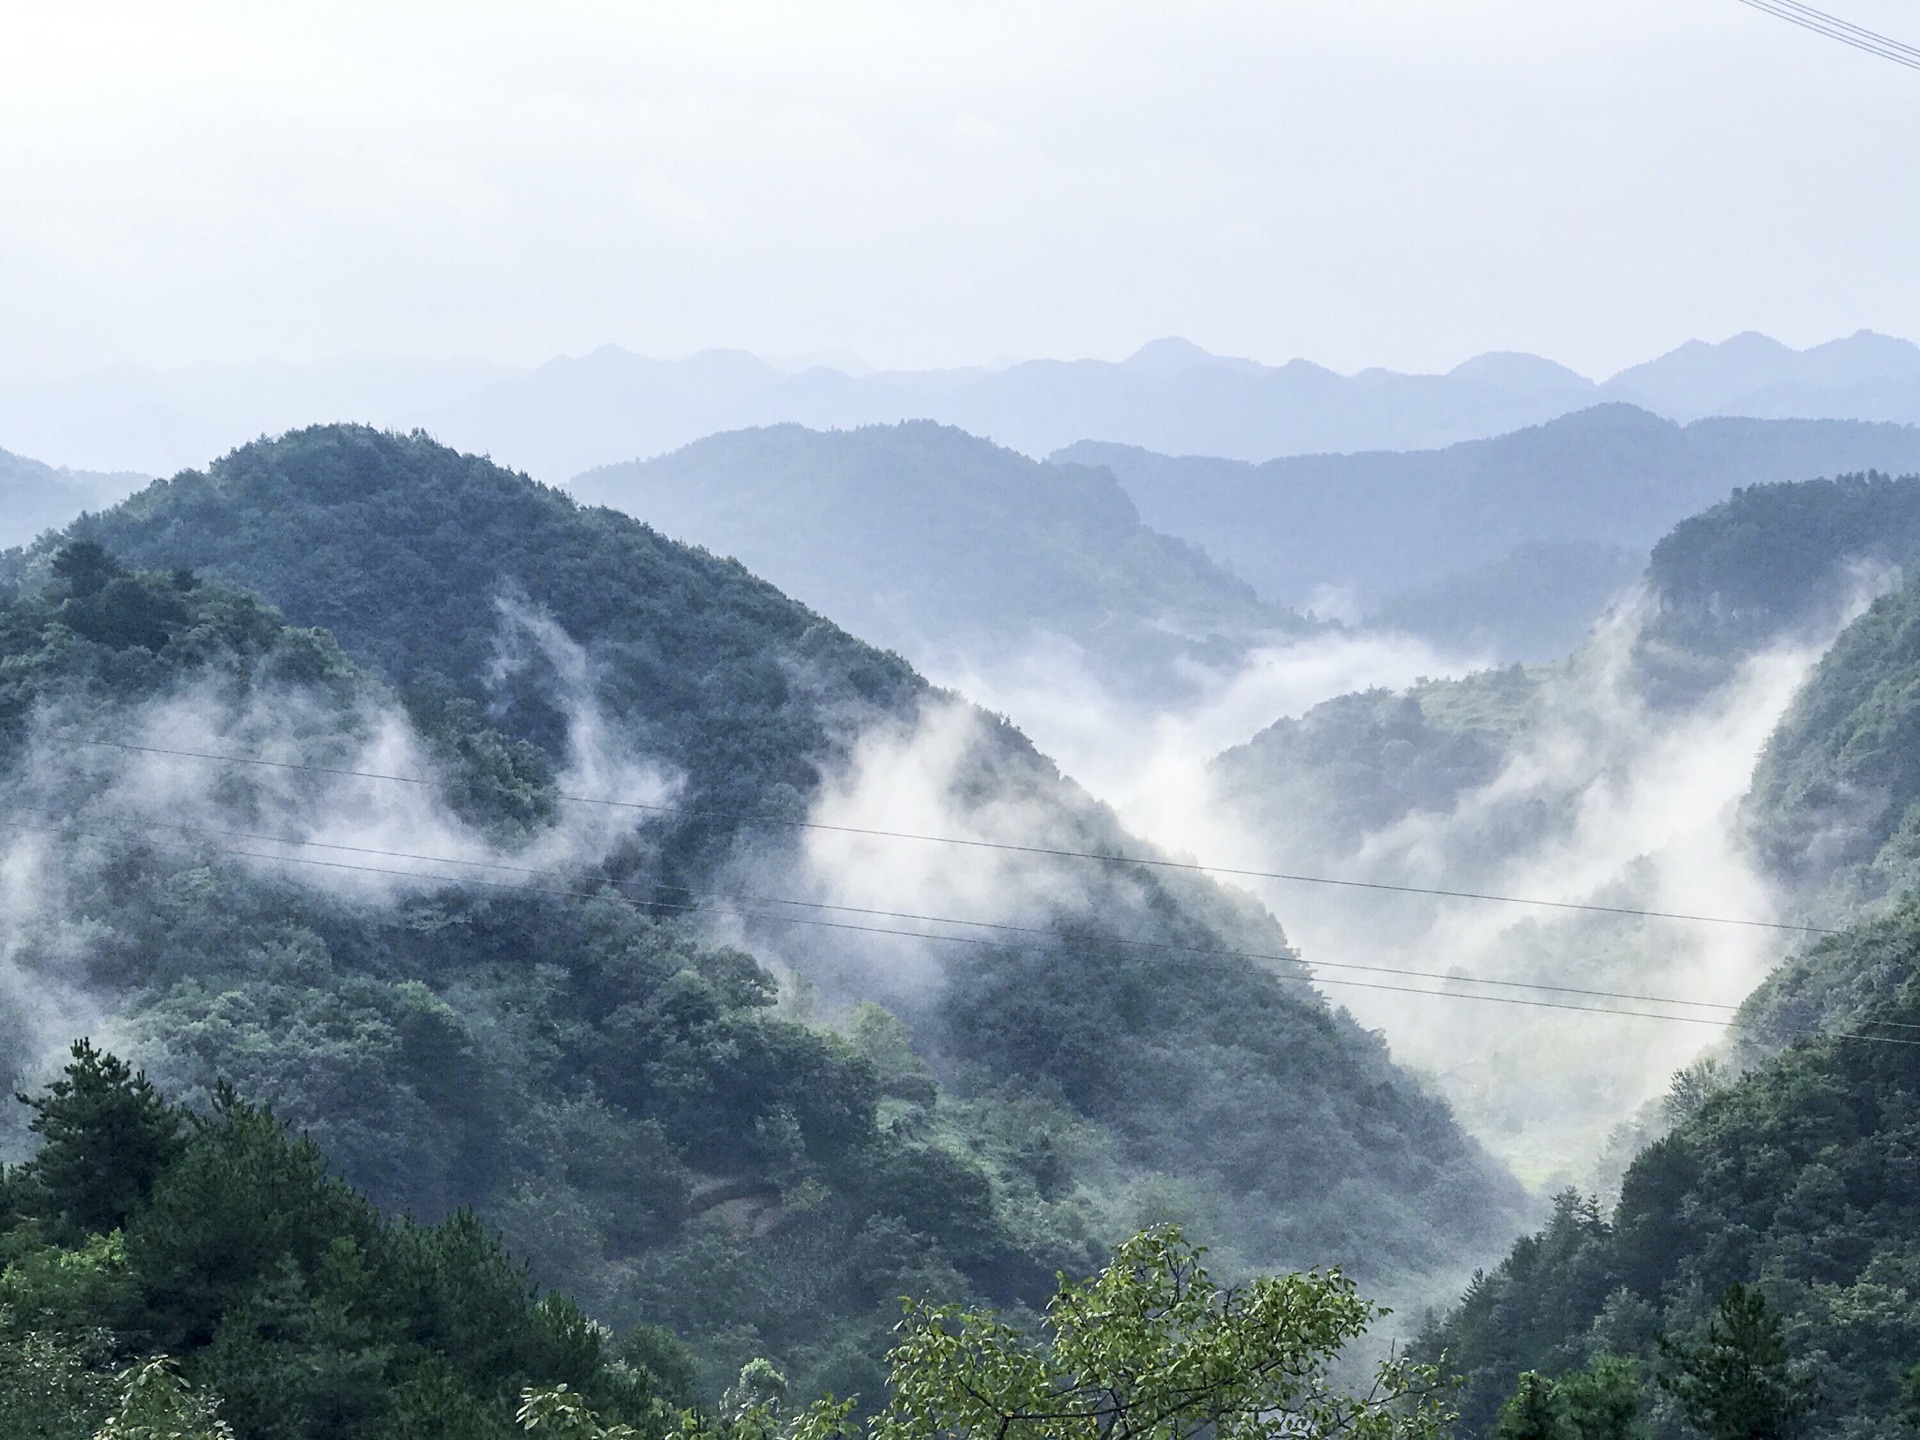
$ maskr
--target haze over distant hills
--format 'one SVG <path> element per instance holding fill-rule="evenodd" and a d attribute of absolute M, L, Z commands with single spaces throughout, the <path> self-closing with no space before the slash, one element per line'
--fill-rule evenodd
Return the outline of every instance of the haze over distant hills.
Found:
<path fill-rule="evenodd" d="M 1846 420 L 1713 418 L 1681 425 L 1636 407 L 1604 404 L 1508 435 L 1422 452 L 1284 457 L 1259 465 L 1225 459 L 1167 456 L 1118 445 L 1083 441 L 1053 458 L 1111 468 L 1151 527 L 1198 543 L 1272 602 L 1381 618 L 1445 642 L 1488 649 L 1504 658 L 1549 659 L 1575 645 L 1609 594 L 1632 579 L 1653 542 L 1678 521 L 1749 485 L 1873 470 L 1896 474 L 1920 471 L 1920 427 Z"/>
<path fill-rule="evenodd" d="M 130 473 L 98 473 L 57 468 L 0 449 L 0 548 L 25 544 L 44 531 L 67 524 L 83 510 L 100 509 L 117 502 L 147 484 L 151 477 Z"/>
<path fill-rule="evenodd" d="M 1038 642 L 1064 645 L 1090 664 L 1105 682 L 1130 692 L 1166 693 L 1192 684 L 1196 667 L 1236 664 L 1249 646 L 1314 628 L 1291 610 L 1268 604 L 1194 545 L 1143 526 L 1131 500 L 1107 468 L 1034 461 L 954 428 L 922 421 L 825 433 L 790 424 L 714 435 L 664 457 L 588 471 L 569 486 L 576 498 L 628 512 L 670 536 L 731 556 L 851 631 L 923 664 L 978 663 Z"/>
<path fill-rule="evenodd" d="M 569 484 L 575 497 L 631 513 L 671 536 L 735 558 L 852 631 L 938 671 L 999 672 L 1038 644 L 1134 698 L 1172 699 L 1239 663 L 1254 648 L 1300 638 L 1311 629 L 1297 612 L 1308 605 L 1423 636 L 1455 655 L 1546 661 L 1574 649 L 1607 603 L 1638 579 L 1653 541 L 1679 520 L 1749 485 L 1861 471 L 1920 472 L 1920 428 L 1847 421 L 1716 419 L 1683 426 L 1629 406 L 1612 403 L 1505 436 L 1431 451 L 1284 458 L 1260 466 L 1085 442 L 1040 463 L 953 427 L 921 422 L 822 432 L 791 424 L 715 434 L 663 457 L 589 470 Z"/>
<path fill-rule="evenodd" d="M 1866 331 L 1802 351 L 1750 333 L 1713 345 L 1697 341 L 1598 383 L 1536 355 L 1489 352 L 1435 376 L 1371 369 L 1345 376 L 1302 359 L 1275 366 L 1212 354 L 1182 339 L 1155 340 L 1124 361 L 1034 360 L 999 368 L 866 372 L 856 365 L 781 366 L 743 352 L 714 350 L 679 359 L 652 359 L 611 346 L 526 369 L 487 362 L 359 355 L 306 364 L 260 362 L 164 371 L 127 367 L 0 385 L 0 446 L 73 466 L 167 474 L 263 434 L 309 423 L 351 419 L 402 430 L 418 427 L 554 482 L 595 466 L 663 454 L 713 432 L 792 421 L 825 429 L 930 417 L 1037 456 L 1084 439 L 1253 461 L 1293 454 L 1432 448 L 1521 429 L 1608 400 L 1624 400 L 1680 422 L 1715 414 L 1920 422 L 1920 346 Z"/>

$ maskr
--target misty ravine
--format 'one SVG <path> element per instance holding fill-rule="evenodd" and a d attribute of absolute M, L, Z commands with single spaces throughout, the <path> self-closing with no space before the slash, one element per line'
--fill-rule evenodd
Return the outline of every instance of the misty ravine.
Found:
<path fill-rule="evenodd" d="M 992 709 L 932 682 L 727 560 L 417 435 L 332 425 L 253 444 L 9 554 L 0 620 L 0 739 L 6 771 L 0 1040 L 14 1088 L 53 1097 L 8 1117 L 11 1258 L 0 1276 L 0 1315 L 25 1315 L 24 1346 L 92 1324 L 122 1356 L 168 1334 L 188 1377 L 261 1435 L 286 1372 L 323 1433 L 373 1434 L 441 1391 L 480 1413 L 536 1381 L 587 1385 L 610 1412 L 665 1425 L 670 1403 L 720 1405 L 769 1365 L 799 1394 L 878 1394 L 900 1294 L 995 1307 L 1030 1327 L 1057 1274 L 1090 1274 L 1129 1233 L 1177 1222 L 1228 1276 L 1337 1264 L 1396 1308 L 1352 1354 L 1468 1355 L 1474 1426 L 1519 1383 L 1498 1286 L 1532 1253 L 1529 1223 L 1600 1244 L 1602 1204 L 1641 1205 L 1649 1166 L 1757 1086 L 1831 1027 L 1884 1024 L 1846 964 L 1900 915 L 1905 820 L 1866 803 L 1906 771 L 1799 780 L 1858 752 L 1837 698 L 1880 716 L 1879 668 L 1898 666 L 1920 483 L 1875 477 L 1746 488 L 1675 530 L 1563 660 L 1494 666 L 1397 631 L 1254 610 L 1243 629 L 1177 633 L 1157 681 L 1040 616 L 1012 625 L 998 659 L 952 650 Z M 249 1166 L 292 1167 L 457 1248 L 521 1300 L 558 1286 L 495 1375 L 425 1319 L 397 1339 L 351 1291 L 344 1238 L 264 1242 L 175 1329 L 158 1265 L 179 1206 L 165 1137 L 108 1238 L 73 1227 L 41 1160 L 65 1086 L 86 1084 L 176 1130 L 216 1196 L 191 1202 L 276 1237 L 281 1189 L 232 1190 Z M 1122 528 L 1126 559 L 1234 608 L 1246 597 L 1200 562 Z M 1619 1321 L 1550 1363 L 1650 1354 L 1653 1321 Z M 1825 547 L 1792 572 L 1753 562 L 1812 509 Z M 1868 870 L 1819 870 L 1848 822 L 1885 837 Z M 376 1289 L 417 1263 L 343 1218 Z M 142 1068 L 164 1101 L 138 1093 L 79 1036 Z M 1123 562 L 1069 546 L 1047 561 L 1084 576 Z M 1806 946 L 1797 925 L 1863 926 L 1858 942 Z M 911 432 L 977 464 L 1010 464 L 941 432 Z M 77 1338 L 46 1364 L 99 1368 Z"/>

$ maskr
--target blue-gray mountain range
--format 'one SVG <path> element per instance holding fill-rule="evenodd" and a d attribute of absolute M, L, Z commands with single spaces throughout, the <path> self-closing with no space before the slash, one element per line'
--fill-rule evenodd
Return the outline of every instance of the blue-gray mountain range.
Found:
<path fill-rule="evenodd" d="M 1482 354 L 1441 375 L 1373 369 L 1346 376 L 1301 359 L 1277 366 L 1218 356 L 1178 338 L 1155 341 L 1122 362 L 1038 360 L 998 368 L 863 372 L 856 366 L 781 367 L 740 351 L 711 351 L 676 360 L 652 359 L 611 346 L 526 369 L 479 361 L 350 356 L 308 364 L 266 362 L 163 371 L 126 367 L 0 386 L 0 447 L 68 465 L 159 474 L 196 464 L 257 436 L 315 422 L 354 419 L 398 429 L 421 428 L 556 483 L 591 467 L 663 454 L 713 432 L 792 421 L 824 430 L 929 417 L 1037 457 L 1084 439 L 1251 461 L 1295 454 L 1436 448 L 1513 431 L 1606 401 L 1624 401 L 1680 422 L 1712 415 L 1920 422 L 1920 346 L 1863 331 L 1804 351 L 1749 333 L 1715 344 L 1695 342 L 1597 383 L 1547 359 L 1512 353 Z"/>
<path fill-rule="evenodd" d="M 664 457 L 586 471 L 570 484 L 576 497 L 633 513 L 668 535 L 733 557 L 849 629 L 939 670 L 956 652 L 990 662 L 1041 636 L 1069 642 L 1104 680 L 1127 690 L 1163 691 L 1304 628 L 1298 612 L 1337 593 L 1354 619 L 1382 621 L 1492 660 L 1556 658 L 1574 647 L 1611 597 L 1638 577 L 1651 545 L 1677 522 L 1752 484 L 1865 471 L 1920 473 L 1920 428 L 1853 421 L 1714 419 L 1682 425 L 1626 405 L 1610 403 L 1501 437 L 1431 451 L 1302 457 L 1263 463 L 1171 457 L 1135 448 L 1083 442 L 1042 464 L 954 428 L 920 422 L 823 433 L 792 424 L 713 435 Z"/>

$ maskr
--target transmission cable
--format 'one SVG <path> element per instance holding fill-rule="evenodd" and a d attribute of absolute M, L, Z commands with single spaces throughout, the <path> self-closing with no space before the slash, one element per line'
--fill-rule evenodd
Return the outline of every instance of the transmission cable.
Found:
<path fill-rule="evenodd" d="M 1060 934 L 1053 928 L 851 905 L 785 896 L 699 890 L 686 886 L 653 884 L 653 896 L 632 894 L 637 882 L 604 877 L 602 883 L 619 891 L 639 907 L 671 909 L 688 913 L 736 913 L 786 919 L 784 911 L 750 907 L 781 906 L 1052 938 Z M 1300 964 L 1314 970 L 1334 969 L 1694 1008 L 1737 1011 L 1738 1004 L 1477 976 L 1456 971 L 1433 971 L 1355 962 L 1309 961 L 1292 952 L 1273 953 L 1110 937 L 1102 943 L 1121 947 L 1277 964 Z M 408 860 L 565 880 L 564 872 L 551 868 L 384 849 L 309 838 L 173 823 L 150 822 L 141 829 L 309 848 L 397 860 Z M 383 871 L 453 884 L 465 883 L 465 877 L 432 875 L 409 871 Z M 889 930 L 877 932 L 937 940 L 962 938 L 923 932 Z M 92 838 L 117 839 L 111 832 L 72 830 Z M 663 898 L 664 891 L 691 896 L 699 904 Z M 262 857 L 249 852 L 224 852 L 259 858 L 298 860 L 295 856 Z M 57 822 L 64 818 L 40 811 L 42 818 Z M 44 833 L 62 833 L 55 826 Z"/>
<path fill-rule="evenodd" d="M 1876 56 L 1913 69 L 1920 69 L 1920 49 L 1869 30 L 1795 0 L 1739 0 L 1745 5 Z"/>
<path fill-rule="evenodd" d="M 560 793 L 555 798 L 572 803 L 604 806 L 680 818 L 716 819 L 741 823 L 1067 859 L 1253 879 L 1479 901 L 1640 918 L 1716 924 L 1816 935 L 1838 934 L 1836 929 L 1788 922 L 1676 912 L 1284 872 L 1267 871 L 1153 857 L 1123 855 L 835 824 L 770 815 L 700 809 L 683 806 Z M 385 781 L 430 787 L 438 783 L 429 779 L 310 764 L 90 739 L 78 742 L 90 746 L 224 763 Z"/>
<path fill-rule="evenodd" d="M 1721 1028 L 1763 1030 L 1767 1028 L 1735 1019 L 1691 1016 L 1500 995 L 1478 995 L 1369 981 L 1335 979 L 1314 974 L 1292 975 L 1265 969 L 1261 972 L 1278 981 L 1493 1003 L 1568 1012 L 1670 1021 Z M 275 863 L 301 864 L 331 870 L 388 876 L 403 879 L 585 900 L 616 898 L 640 911 L 644 905 L 619 891 L 569 889 L 434 874 L 356 863 L 207 846 L 211 853 Z M 951 935 L 773 913 L 766 916 L 778 923 L 962 945 L 1055 954 L 1082 960 L 1100 958 L 1086 951 L 1029 942 L 1000 942 L 979 937 Z M 1788 1032 L 1789 1038 L 1829 1038 L 1900 1045 L 1920 1045 L 1920 1041 L 1867 1033 L 1811 1030 Z M 73 826 L 34 826 L 13 821 L 12 829 L 52 835 L 80 834 L 102 839 L 121 838 L 110 832 L 80 830 Z M 657 907 L 691 913 L 706 908 L 696 904 L 662 901 Z M 1222 950 L 1208 953 L 1251 960 L 1260 958 L 1248 952 Z M 1312 972 L 1315 964 L 1289 956 L 1281 958 Z M 1657 1003 L 1688 1004 L 1697 1002 L 1666 1001 L 1653 997 L 1627 997 L 1650 999 Z M 1470 977 L 1446 976 L 1445 980 L 1474 983 Z M 273 844 L 307 843 L 275 838 Z M 1530 988 L 1554 990 L 1561 987 L 1539 986 Z M 1479 982 L 1521 985 L 1525 982 Z"/>

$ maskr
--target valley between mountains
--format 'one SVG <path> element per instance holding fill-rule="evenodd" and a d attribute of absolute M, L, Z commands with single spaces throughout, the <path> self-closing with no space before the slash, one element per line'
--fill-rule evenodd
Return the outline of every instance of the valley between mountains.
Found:
<path fill-rule="evenodd" d="M 242 1435 L 504 1434 L 515 1386 L 564 1382 L 644 1430 L 677 1406 L 724 1408 L 769 1365 L 792 1398 L 882 1395 L 901 1295 L 991 1307 L 1031 1329 L 1061 1276 L 1093 1273 L 1128 1234 L 1177 1223 L 1225 1278 L 1336 1265 L 1396 1311 L 1377 1334 L 1461 1377 L 1459 1434 L 1492 1437 L 1523 1375 L 1653 1375 L 1735 1283 L 1759 1287 L 1815 1391 L 1809 1434 L 1872 1435 L 1920 1356 L 1920 919 L 1920 437 L 1863 420 L 1672 420 L 1612 402 L 1444 449 L 1239 463 L 1084 442 L 1042 461 L 936 423 L 740 429 L 553 487 L 417 432 L 335 424 L 296 429 L 155 482 L 15 464 L 1 474 L 53 507 L 0 563 L 0 1068 L 24 1095 L 0 1130 L 0 1340 L 79 1387 L 127 1355 L 172 1354 Z M 1660 1440 L 1686 1433 L 1675 1399 L 1649 1384 L 1633 1423 Z"/>

